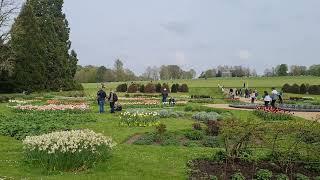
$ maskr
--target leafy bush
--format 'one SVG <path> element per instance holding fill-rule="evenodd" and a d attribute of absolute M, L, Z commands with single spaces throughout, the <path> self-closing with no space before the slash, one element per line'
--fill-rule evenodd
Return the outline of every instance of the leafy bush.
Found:
<path fill-rule="evenodd" d="M 32 164 L 39 165 L 48 170 L 60 170 L 64 171 L 85 169 L 93 166 L 97 162 L 106 159 L 110 153 L 109 151 L 116 145 L 111 138 L 104 137 L 102 134 L 97 134 L 90 130 L 74 130 L 70 131 L 53 132 L 49 134 L 45 134 L 40 136 L 28 136 L 23 142 L 24 147 L 25 151 L 26 159 L 32 163 Z"/>
<path fill-rule="evenodd" d="M 158 131 L 156 131 L 158 135 L 163 135 L 166 131 L 166 125 L 162 123 L 158 125 L 157 124 L 156 129 Z"/>
<path fill-rule="evenodd" d="M 173 84 L 171 88 L 171 92 L 173 93 L 177 93 L 179 90 L 179 84 Z"/>
<path fill-rule="evenodd" d="M 225 151 L 221 151 L 221 150 L 217 152 L 213 157 L 213 161 L 216 162 L 222 163 L 223 162 L 227 159 L 227 153 Z"/>
<path fill-rule="evenodd" d="M 311 85 L 308 90 L 309 94 L 316 95 L 320 95 L 320 86 L 318 85 Z"/>
<path fill-rule="evenodd" d="M 240 172 L 233 174 L 231 178 L 231 180 L 245 180 L 246 178 L 241 174 L 243 173 Z"/>
<path fill-rule="evenodd" d="M 295 179 L 298 180 L 309 180 L 309 177 L 308 177 L 302 174 L 298 173 L 296 174 L 295 175 Z"/>
<path fill-rule="evenodd" d="M 9 102 L 10 98 L 7 96 L 0 96 L 0 103 L 5 103 Z"/>
<path fill-rule="evenodd" d="M 278 180 L 289 180 L 289 177 L 287 175 L 283 174 L 280 174 L 276 175 L 275 179 Z"/>
<path fill-rule="evenodd" d="M 28 112 L 19 112 L 15 114 L 8 117 L 5 116 L 0 118 L 0 133 L 1 135 L 13 137 L 20 140 L 28 136 L 38 135 L 55 131 L 60 130 L 68 130 L 74 125 L 89 122 L 95 122 L 96 120 L 92 115 L 84 113 L 61 112 L 59 111 L 50 112 L 34 111 Z"/>
<path fill-rule="evenodd" d="M 189 88 L 187 84 L 182 84 L 179 88 L 179 92 L 189 92 Z"/>
<path fill-rule="evenodd" d="M 270 171 L 266 169 L 261 169 L 257 171 L 256 176 L 257 180 L 271 180 L 271 179 L 273 175 L 274 174 Z"/>
<path fill-rule="evenodd" d="M 206 147 L 211 147 L 213 148 L 220 147 L 220 143 L 218 138 L 216 138 L 218 137 L 209 136 L 205 137 L 202 141 L 202 144 Z"/>
<path fill-rule="evenodd" d="M 156 86 L 154 84 L 150 83 L 148 83 L 145 87 L 144 92 L 147 93 L 155 93 L 156 91 Z"/>
<path fill-rule="evenodd" d="M 127 90 L 128 93 L 136 93 L 138 90 L 138 85 L 133 83 L 131 84 L 130 84 Z"/>
<path fill-rule="evenodd" d="M 300 89 L 300 93 L 302 94 L 306 94 L 307 92 L 307 88 L 305 84 L 301 84 Z"/>
<path fill-rule="evenodd" d="M 185 114 L 184 112 L 169 110 L 165 109 L 161 109 L 163 110 L 158 111 L 160 117 L 163 118 L 167 118 L 171 117 L 176 118 L 184 116 Z"/>
<path fill-rule="evenodd" d="M 220 120 L 221 118 L 221 117 L 218 113 L 214 112 L 198 112 L 200 113 L 196 113 L 191 117 L 194 119 L 199 120 L 197 121 L 202 121 L 206 123 L 210 120 L 217 121 L 215 120 Z"/>
<path fill-rule="evenodd" d="M 210 176 L 210 180 L 218 180 L 217 176 Z"/>
<path fill-rule="evenodd" d="M 292 120 L 293 118 L 292 114 L 291 114 L 287 111 L 276 108 L 270 107 L 258 107 L 254 112 L 255 115 L 267 121 L 283 121 Z"/>
<path fill-rule="evenodd" d="M 157 93 L 161 93 L 161 87 L 162 87 L 160 83 L 159 83 L 155 85 L 155 90 Z"/>
<path fill-rule="evenodd" d="M 204 133 L 202 131 L 196 130 L 190 130 L 192 131 L 187 131 L 185 134 L 186 137 L 191 140 L 202 140 L 204 137 Z"/>
<path fill-rule="evenodd" d="M 143 83 L 141 86 L 140 84 L 139 91 L 139 92 L 144 93 L 145 93 L 145 85 Z"/>
<path fill-rule="evenodd" d="M 192 125 L 194 130 L 202 130 L 201 124 L 199 123 L 195 123 Z"/>
<path fill-rule="evenodd" d="M 126 83 L 122 84 L 121 84 L 117 86 L 116 91 L 119 92 L 127 92 L 128 87 Z"/>
<path fill-rule="evenodd" d="M 297 84 L 293 84 L 290 89 L 290 93 L 299 94 L 300 94 L 300 86 Z"/>
<path fill-rule="evenodd" d="M 217 121 L 213 120 L 209 120 L 208 122 L 207 120 L 207 127 L 206 131 L 207 135 L 214 136 L 218 136 L 220 127 L 220 123 Z"/>

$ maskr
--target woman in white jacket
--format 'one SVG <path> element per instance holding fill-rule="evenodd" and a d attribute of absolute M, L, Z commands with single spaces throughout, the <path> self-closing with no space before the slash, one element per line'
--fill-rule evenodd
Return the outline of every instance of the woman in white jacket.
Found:
<path fill-rule="evenodd" d="M 272 99 L 266 90 L 265 92 L 264 90 L 264 98 L 263 96 L 264 100 L 265 106 L 268 107 L 270 102 L 272 101 Z"/>

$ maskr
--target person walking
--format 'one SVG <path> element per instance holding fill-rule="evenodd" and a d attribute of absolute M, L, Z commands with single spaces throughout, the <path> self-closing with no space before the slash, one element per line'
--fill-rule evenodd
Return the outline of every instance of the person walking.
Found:
<path fill-rule="evenodd" d="M 108 98 L 108 100 L 110 104 L 110 110 L 111 108 L 110 112 L 112 113 L 115 113 L 115 104 L 118 100 L 118 98 L 117 94 L 112 91 L 110 91 Z"/>
<path fill-rule="evenodd" d="M 165 87 L 162 92 L 162 102 L 164 105 L 167 101 L 167 98 L 169 94 L 168 93 L 167 89 Z"/>
<path fill-rule="evenodd" d="M 251 100 L 251 103 L 254 104 L 255 102 L 256 97 L 256 93 L 257 92 L 253 91 L 250 96 Z"/>
<path fill-rule="evenodd" d="M 277 90 L 273 87 L 272 90 L 271 95 L 272 101 L 271 102 L 271 106 L 275 108 L 275 105 L 278 98 L 278 94 L 279 94 Z"/>
<path fill-rule="evenodd" d="M 264 90 L 264 96 L 263 96 L 265 107 L 268 107 L 270 102 L 272 101 L 272 99 L 266 90 L 265 92 Z"/>
<path fill-rule="evenodd" d="M 283 93 L 281 92 L 280 91 L 278 95 L 279 101 L 280 102 L 278 103 L 283 104 L 283 97 L 282 99 Z"/>
<path fill-rule="evenodd" d="M 104 108 L 106 97 L 107 96 L 105 90 L 104 92 L 103 88 L 99 88 L 101 89 L 97 92 L 97 100 L 99 107 L 99 113 L 103 113 L 105 112 Z"/>

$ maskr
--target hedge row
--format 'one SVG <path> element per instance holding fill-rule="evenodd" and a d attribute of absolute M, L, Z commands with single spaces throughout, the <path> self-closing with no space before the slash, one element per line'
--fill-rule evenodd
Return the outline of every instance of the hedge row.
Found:
<path fill-rule="evenodd" d="M 129 86 L 125 83 L 117 86 L 116 91 L 119 92 L 123 92 L 134 93 L 138 92 L 145 93 L 159 93 L 163 91 L 165 89 L 169 92 L 171 91 L 172 93 L 183 92 L 189 92 L 189 89 L 187 84 L 183 84 L 181 85 L 177 84 L 173 84 L 170 89 L 169 84 L 163 83 L 162 85 L 159 83 L 155 84 L 151 83 L 145 84 L 147 85 L 141 84 L 139 84 L 131 83 Z"/>
<path fill-rule="evenodd" d="M 320 85 L 311 85 L 311 86 L 308 84 L 302 84 L 299 86 L 298 84 L 288 85 L 290 84 L 285 84 L 282 89 L 284 93 L 285 92 L 288 93 L 301 94 L 305 94 L 320 95 Z"/>

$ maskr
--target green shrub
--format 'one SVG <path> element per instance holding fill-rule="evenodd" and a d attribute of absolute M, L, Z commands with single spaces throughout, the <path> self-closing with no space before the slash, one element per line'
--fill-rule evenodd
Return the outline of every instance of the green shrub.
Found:
<path fill-rule="evenodd" d="M 177 93 L 179 90 L 179 84 L 173 84 L 171 88 L 171 92 L 173 93 Z"/>
<path fill-rule="evenodd" d="M 320 176 L 318 176 L 313 179 L 315 180 L 320 180 Z"/>
<path fill-rule="evenodd" d="M 156 126 L 156 131 L 158 135 L 162 136 L 166 131 L 166 125 L 162 123 L 160 123 L 160 124 Z"/>
<path fill-rule="evenodd" d="M 194 141 L 188 141 L 183 144 L 183 145 L 187 147 L 197 147 L 201 146 L 198 142 Z"/>
<path fill-rule="evenodd" d="M 159 111 L 158 112 L 160 117 L 163 118 L 167 118 L 171 117 L 176 118 L 181 117 L 185 115 L 185 113 L 183 112 L 178 111 L 176 112 L 172 110 L 163 109 Z"/>
<path fill-rule="evenodd" d="M 212 176 L 211 174 L 210 179 L 211 180 L 218 180 L 217 176 Z"/>
<path fill-rule="evenodd" d="M 227 153 L 224 151 L 218 151 L 213 157 L 213 161 L 216 162 L 220 162 L 220 163 L 225 161 L 227 158 Z"/>
<path fill-rule="evenodd" d="M 276 175 L 275 179 L 276 177 L 276 180 L 289 180 L 289 177 L 287 175 L 283 174 L 280 174 Z"/>
<path fill-rule="evenodd" d="M 311 85 L 308 90 L 309 94 L 316 95 L 320 95 L 320 86 L 318 85 Z"/>
<path fill-rule="evenodd" d="M 290 89 L 291 92 L 289 93 L 300 94 L 300 86 L 297 84 L 293 84 Z"/>
<path fill-rule="evenodd" d="M 143 83 L 141 86 L 140 84 L 139 91 L 139 92 L 144 93 L 145 93 L 145 85 Z"/>
<path fill-rule="evenodd" d="M 246 178 L 241 174 L 243 173 L 240 172 L 233 174 L 231 178 L 231 180 L 246 180 Z"/>
<path fill-rule="evenodd" d="M 202 140 L 204 137 L 204 133 L 202 131 L 194 130 L 190 130 L 192 131 L 187 131 L 185 134 L 186 137 L 191 140 Z"/>
<path fill-rule="evenodd" d="M 133 144 L 138 145 L 151 145 L 155 142 L 156 136 L 154 133 L 147 133 L 143 135 L 140 138 L 134 142 L 133 143 Z"/>
<path fill-rule="evenodd" d="M 198 112 L 200 113 L 196 113 L 191 117 L 196 120 L 205 122 L 206 124 L 209 120 L 216 121 L 221 119 L 221 117 L 218 113 L 214 112 Z"/>
<path fill-rule="evenodd" d="M 208 136 L 204 138 L 202 142 L 202 144 L 206 147 L 210 147 L 215 148 L 220 147 L 220 143 L 217 137 L 209 136 Z"/>
<path fill-rule="evenodd" d="M 182 84 L 179 88 L 179 92 L 189 92 L 189 88 L 187 84 Z"/>
<path fill-rule="evenodd" d="M 212 120 L 208 120 L 207 123 L 207 127 L 206 131 L 207 135 L 214 136 L 218 136 L 220 127 L 220 123 L 218 121 Z"/>
<path fill-rule="evenodd" d="M 194 130 L 202 130 L 201 124 L 199 123 L 195 123 L 192 125 Z"/>
<path fill-rule="evenodd" d="M 257 180 L 271 180 L 271 179 L 273 175 L 274 174 L 270 171 L 266 169 L 260 169 L 256 174 L 256 176 Z"/>
<path fill-rule="evenodd" d="M 159 83 L 155 85 L 155 90 L 157 93 L 161 93 L 161 87 L 162 87 L 160 83 Z"/>
<path fill-rule="evenodd" d="M 170 89 L 168 84 L 164 83 L 163 84 L 161 87 L 161 91 L 163 91 L 165 89 L 168 91 L 166 92 L 170 92 Z"/>
<path fill-rule="evenodd" d="M 295 175 L 295 179 L 298 180 L 307 180 L 311 179 L 303 174 L 298 173 L 296 174 Z"/>
<path fill-rule="evenodd" d="M 286 84 L 283 85 L 282 90 L 282 91 L 286 93 L 290 93 L 291 91 L 291 86 L 290 85 L 286 83 Z"/>
<path fill-rule="evenodd" d="M 133 83 L 131 84 L 130 84 L 127 90 L 128 93 L 136 93 L 138 90 L 138 85 Z"/>
<path fill-rule="evenodd" d="M 127 92 L 128 87 L 126 83 L 122 84 L 119 84 L 116 89 L 117 92 Z"/>
<path fill-rule="evenodd" d="M 306 94 L 307 92 L 307 88 L 305 84 L 301 84 L 300 89 L 300 93 L 302 94 Z"/>

